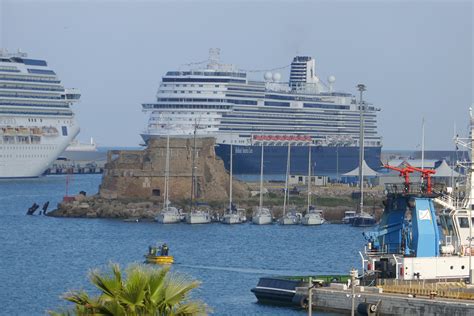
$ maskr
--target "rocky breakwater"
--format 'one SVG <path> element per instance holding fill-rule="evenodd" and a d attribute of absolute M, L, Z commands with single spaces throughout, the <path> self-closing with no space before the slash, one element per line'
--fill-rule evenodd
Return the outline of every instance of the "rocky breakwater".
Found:
<path fill-rule="evenodd" d="M 52 216 L 78 217 L 127 218 L 153 218 L 163 206 L 165 190 L 166 139 L 151 139 L 146 149 L 142 150 L 115 150 L 109 151 L 98 196 L 86 197 L 82 195 L 77 196 L 71 201 L 60 203 L 57 209 L 48 214 Z M 191 191 L 194 186 L 194 197 L 195 201 L 217 204 L 224 206 L 229 196 L 229 174 L 224 167 L 223 161 L 215 153 L 215 138 L 199 138 L 195 140 L 182 138 L 170 139 L 169 160 L 169 200 L 172 204 L 186 208 L 191 197 Z M 233 181 L 233 196 L 237 199 L 243 199 L 249 195 L 249 190 L 246 184 L 238 181 Z M 193 179 L 193 165 L 194 167 L 194 182 Z"/>

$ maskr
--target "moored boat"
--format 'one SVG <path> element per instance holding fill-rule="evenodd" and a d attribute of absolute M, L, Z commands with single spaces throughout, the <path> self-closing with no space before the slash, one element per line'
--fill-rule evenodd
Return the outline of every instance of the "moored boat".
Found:
<path fill-rule="evenodd" d="M 322 216 L 323 212 L 324 211 L 320 210 L 311 209 L 302 219 L 300 224 L 309 226 L 313 225 L 322 225 L 325 221 L 323 215 Z"/>
<path fill-rule="evenodd" d="M 252 217 L 252 223 L 259 225 L 263 225 L 270 224 L 273 222 L 273 218 L 271 213 L 269 209 L 267 208 L 262 207 L 258 207 L 254 213 Z"/>
<path fill-rule="evenodd" d="M 183 217 L 183 216 L 179 210 L 176 207 L 168 206 L 167 207 L 161 210 L 159 214 L 155 218 L 157 222 L 163 224 L 167 224 L 178 223 L 182 221 Z"/>
<path fill-rule="evenodd" d="M 341 221 L 342 221 L 343 224 L 352 224 L 352 222 L 356 214 L 356 212 L 354 211 L 345 211 L 344 216 Z"/>
<path fill-rule="evenodd" d="M 185 219 L 186 223 L 191 224 L 206 224 L 211 222 L 211 215 L 206 211 L 198 210 L 194 209 L 185 215 Z"/>

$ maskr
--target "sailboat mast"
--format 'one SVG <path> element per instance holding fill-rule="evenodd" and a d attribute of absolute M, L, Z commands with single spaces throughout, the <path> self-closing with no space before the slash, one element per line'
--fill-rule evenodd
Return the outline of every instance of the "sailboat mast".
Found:
<path fill-rule="evenodd" d="M 191 197 L 191 211 L 193 208 L 195 193 L 195 163 L 196 139 L 196 135 L 197 123 L 195 122 L 194 134 L 193 143 L 192 162 L 192 174 Z"/>
<path fill-rule="evenodd" d="M 363 177 L 364 177 L 363 171 L 364 153 L 364 110 L 363 93 L 366 89 L 366 86 L 363 84 L 358 84 L 357 87 L 360 92 L 360 102 L 359 106 L 360 116 L 360 124 L 359 147 L 359 176 L 360 198 L 360 213 L 364 212 L 363 211 L 364 199 L 363 193 L 364 189 L 364 181 Z"/>
<path fill-rule="evenodd" d="M 233 139 L 231 140 L 230 153 L 230 174 L 229 193 L 229 213 L 232 213 L 232 194 L 233 168 Z"/>
<path fill-rule="evenodd" d="M 307 213 L 309 213 L 311 202 L 311 161 L 312 163 L 311 156 L 311 144 L 309 144 L 308 147 L 308 152 L 309 150 L 308 157 L 308 177 L 307 182 L 308 180 L 308 186 L 307 191 L 308 189 L 307 202 Z"/>
<path fill-rule="evenodd" d="M 262 140 L 261 149 L 261 157 L 260 174 L 260 194 L 259 205 L 260 209 L 262 208 L 263 204 L 263 165 L 264 151 L 264 147 L 263 142 Z"/>
<path fill-rule="evenodd" d="M 286 174 L 285 183 L 284 196 L 283 215 L 287 214 L 286 213 L 287 196 L 288 192 L 288 186 L 290 167 L 290 143 L 288 143 L 287 161 Z M 289 199 L 289 194 L 288 196 L 288 201 Z"/>
<path fill-rule="evenodd" d="M 165 172 L 165 182 L 164 189 L 165 187 L 164 202 L 164 208 L 166 208 L 168 207 L 169 195 L 169 163 L 170 137 L 168 133 L 167 138 L 166 153 Z"/>

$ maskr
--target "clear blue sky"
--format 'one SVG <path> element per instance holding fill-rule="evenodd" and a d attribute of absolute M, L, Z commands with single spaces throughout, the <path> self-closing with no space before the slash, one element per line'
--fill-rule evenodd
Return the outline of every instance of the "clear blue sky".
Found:
<path fill-rule="evenodd" d="M 140 103 L 153 101 L 162 75 L 186 63 L 206 60 L 209 47 L 220 47 L 223 62 L 233 63 L 244 69 L 267 69 L 289 64 L 296 53 L 315 56 L 319 77 L 336 76 L 336 90 L 356 93 L 355 84 L 364 83 L 368 86 L 367 99 L 382 109 L 379 115 L 379 132 L 383 136 L 385 149 L 415 149 L 421 142 L 421 120 L 426 117 L 426 149 L 451 149 L 454 123 L 461 132 L 466 132 L 468 107 L 473 103 L 473 4 L 469 1 L 414 1 L 346 1 L 306 2 L 284 1 L 261 1 L 256 4 L 248 1 L 141 1 L 22 1 L 0 0 L 0 46 L 13 51 L 20 48 L 32 57 L 46 59 L 59 75 L 65 86 L 79 88 L 84 96 L 75 109 L 82 129 L 78 139 L 87 140 L 91 135 L 102 145 L 134 146 L 141 141 L 139 134 L 146 122 Z"/>

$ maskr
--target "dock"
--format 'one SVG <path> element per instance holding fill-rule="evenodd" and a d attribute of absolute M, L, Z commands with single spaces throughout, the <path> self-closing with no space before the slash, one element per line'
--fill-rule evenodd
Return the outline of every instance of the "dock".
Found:
<path fill-rule="evenodd" d="M 474 314 L 474 301 L 465 299 L 443 298 L 437 297 L 434 293 L 430 296 L 415 295 L 409 294 L 385 293 L 382 288 L 372 287 L 356 286 L 354 298 L 354 306 L 356 313 L 368 315 L 424 315 L 428 316 L 435 315 L 470 315 Z M 346 287 L 342 287 L 340 283 L 335 286 L 332 286 L 312 289 L 312 295 L 313 309 L 324 311 L 329 311 L 346 313 L 351 312 L 352 306 L 352 291 Z M 308 292 L 307 288 L 297 288 L 296 295 L 308 296 Z"/>
<path fill-rule="evenodd" d="M 93 152 L 65 152 L 49 166 L 44 173 L 44 175 L 78 174 L 103 174 L 107 160 L 107 151 L 95 151 Z"/>

